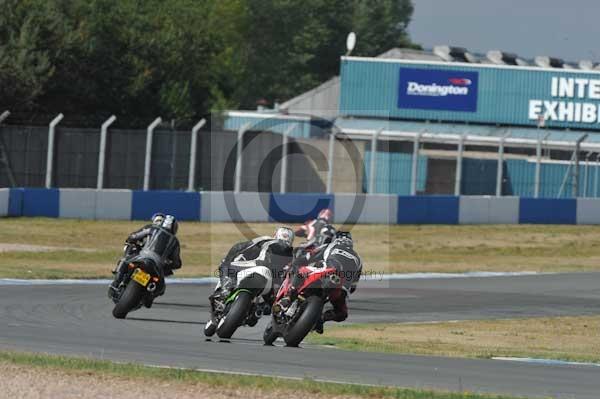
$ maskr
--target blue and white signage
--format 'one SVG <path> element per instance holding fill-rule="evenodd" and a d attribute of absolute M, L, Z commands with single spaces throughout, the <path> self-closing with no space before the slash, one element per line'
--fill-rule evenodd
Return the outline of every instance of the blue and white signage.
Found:
<path fill-rule="evenodd" d="M 478 78 L 478 72 L 473 72 L 454 70 L 442 70 L 407 68 L 400 68 L 398 102 L 398 108 L 405 109 L 437 110 L 471 112 L 477 112 Z"/>

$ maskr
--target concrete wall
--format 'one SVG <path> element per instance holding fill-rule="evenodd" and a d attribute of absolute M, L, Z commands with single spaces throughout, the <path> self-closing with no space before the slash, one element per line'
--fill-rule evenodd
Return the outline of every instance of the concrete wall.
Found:
<path fill-rule="evenodd" d="M 216 222 L 268 222 L 299 223 L 315 217 L 320 210 L 328 207 L 334 210 L 336 224 L 364 223 L 387 224 L 600 224 L 600 200 L 587 198 L 573 199 L 540 199 L 513 197 L 471 196 L 408 196 L 352 194 L 290 193 L 285 194 L 244 192 L 240 193 L 226 192 L 140 191 L 120 190 L 67 189 L 0 189 L 0 216 L 54 217 L 92 219 L 148 220 L 155 211 L 173 214 L 181 220 Z"/>

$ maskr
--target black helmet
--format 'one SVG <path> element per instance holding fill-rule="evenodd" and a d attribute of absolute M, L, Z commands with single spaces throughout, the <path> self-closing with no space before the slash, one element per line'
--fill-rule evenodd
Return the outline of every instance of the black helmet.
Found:
<path fill-rule="evenodd" d="M 169 231 L 173 234 L 176 235 L 178 230 L 178 223 L 175 217 L 171 215 L 166 215 L 162 224 L 162 228 L 163 228 Z"/>

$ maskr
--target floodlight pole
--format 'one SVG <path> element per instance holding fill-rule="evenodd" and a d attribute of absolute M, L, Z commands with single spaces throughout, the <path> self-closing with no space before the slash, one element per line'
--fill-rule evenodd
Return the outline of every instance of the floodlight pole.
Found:
<path fill-rule="evenodd" d="M 417 190 L 418 168 L 418 162 L 419 152 L 420 140 L 422 135 L 422 131 L 415 136 L 413 146 L 412 166 L 411 171 L 411 187 L 410 194 L 415 197 Z"/>
<path fill-rule="evenodd" d="M 143 190 L 148 191 L 150 186 L 151 160 L 152 149 L 153 141 L 153 134 L 154 130 L 162 121 L 161 117 L 158 117 L 149 125 L 147 129 L 146 146 L 145 163 L 144 172 L 144 177 Z"/>
<path fill-rule="evenodd" d="M 376 185 L 375 185 L 377 162 L 377 151 L 378 139 L 383 129 L 378 129 L 373 135 L 371 143 L 371 157 L 370 164 L 369 187 L 369 191 L 368 189 L 369 194 L 374 194 Z"/>
<path fill-rule="evenodd" d="M 105 158 L 107 137 L 108 127 L 116 120 L 116 116 L 112 115 L 102 124 L 101 129 L 100 142 L 98 162 L 97 190 L 103 189 L 104 172 L 105 168 Z"/>
<path fill-rule="evenodd" d="M 247 124 L 242 125 L 238 131 L 237 140 L 237 144 L 235 174 L 235 179 L 234 192 L 238 193 L 241 192 L 241 182 L 242 178 L 243 166 L 243 144 L 244 136 L 247 130 L 250 126 L 250 123 L 245 123 Z"/>
<path fill-rule="evenodd" d="M 281 162 L 280 183 L 280 193 L 285 193 L 287 188 L 287 180 L 288 162 L 287 158 L 288 154 L 288 150 L 289 136 L 293 130 L 296 126 L 296 123 L 286 129 L 283 133 L 282 138 L 282 158 Z"/>
<path fill-rule="evenodd" d="M 335 141 L 336 137 L 336 133 L 332 130 L 329 137 L 328 161 L 328 167 L 327 184 L 326 188 L 327 194 L 332 194 L 333 179 L 334 157 Z"/>
<path fill-rule="evenodd" d="M 53 167 L 54 155 L 54 151 L 55 131 L 56 127 L 65 116 L 61 113 L 50 122 L 49 127 L 48 135 L 47 158 L 46 171 L 45 188 L 51 188 L 52 184 Z"/>
<path fill-rule="evenodd" d="M 205 125 L 206 121 L 205 119 L 201 119 L 192 129 L 191 134 L 190 155 L 189 162 L 188 185 L 187 191 L 194 191 L 195 177 L 196 167 L 197 147 L 197 143 L 198 131 Z"/>

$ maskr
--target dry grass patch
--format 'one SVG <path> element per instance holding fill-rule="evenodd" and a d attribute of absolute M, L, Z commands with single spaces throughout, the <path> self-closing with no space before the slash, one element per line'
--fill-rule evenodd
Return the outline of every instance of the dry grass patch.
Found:
<path fill-rule="evenodd" d="M 149 367 L 132 364 L 117 364 L 105 361 L 38 354 L 7 352 L 0 352 L 0 396 L 13 399 L 24 398 L 76 398 L 80 399 L 95 398 L 117 398 L 121 399 L 156 398 L 190 399 L 242 397 L 252 399 L 288 398 L 295 399 L 313 398 L 322 399 L 352 398 L 439 399 L 512 399 L 507 396 L 481 395 L 469 393 L 450 393 L 398 388 L 377 387 L 349 384 L 322 383 L 309 379 L 295 380 L 267 377 L 200 372 L 191 370 L 172 369 Z"/>
<path fill-rule="evenodd" d="M 600 362 L 600 316 L 540 318 L 429 323 L 371 324 L 332 326 L 326 330 L 324 336 L 311 335 L 310 339 L 313 343 L 333 345 L 345 349 L 364 351 L 375 351 L 462 357 L 487 358 L 498 356 L 513 356 L 593 362 Z"/>
<path fill-rule="evenodd" d="M 487 225 L 483 226 L 435 226 L 358 225 L 351 228 L 358 251 L 363 259 L 366 269 L 384 273 L 405 272 L 523 271 L 577 271 L 600 270 L 600 226 Z M 123 242 L 128 234 L 141 226 L 143 222 L 121 221 L 94 221 L 36 218 L 0 219 L 0 245 L 5 244 L 0 260 L 0 277 L 25 278 L 53 278 L 76 277 L 81 278 L 110 277 L 109 272 L 119 257 Z M 178 272 L 178 276 L 204 276 L 212 274 L 225 253 L 234 243 L 254 234 L 270 235 L 278 224 L 265 223 L 246 224 L 182 222 L 179 235 L 182 246 L 183 269 Z M 44 251 L 36 250 L 36 246 L 44 246 Z M 29 247 L 13 246 L 26 243 Z"/>

